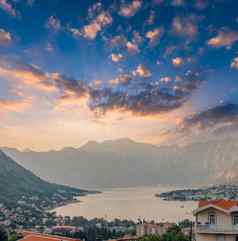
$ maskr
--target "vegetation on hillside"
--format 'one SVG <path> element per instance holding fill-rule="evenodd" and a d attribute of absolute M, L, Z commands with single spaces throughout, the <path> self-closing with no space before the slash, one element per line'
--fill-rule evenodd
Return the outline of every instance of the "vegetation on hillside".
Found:
<path fill-rule="evenodd" d="M 5 152 L 0 151 L 0 203 L 10 206 L 14 205 L 18 202 L 22 200 L 29 200 L 34 199 L 35 202 L 42 200 L 47 203 L 53 198 L 56 200 L 66 201 L 71 199 L 75 196 L 81 195 L 86 193 L 86 191 L 78 189 L 50 183 L 44 181 L 29 171 L 19 165 L 4 153 Z"/>
<path fill-rule="evenodd" d="M 185 236 L 180 227 L 176 225 L 173 226 L 173 227 L 169 229 L 166 233 L 160 236 L 158 235 L 150 235 L 142 237 L 139 241 L 189 241 L 189 237 Z"/>

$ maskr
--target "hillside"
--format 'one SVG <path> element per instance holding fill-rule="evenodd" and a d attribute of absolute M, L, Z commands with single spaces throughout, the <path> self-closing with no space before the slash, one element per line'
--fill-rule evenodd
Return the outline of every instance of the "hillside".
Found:
<path fill-rule="evenodd" d="M 0 152 L 0 203 L 8 205 L 14 204 L 18 201 L 24 199 L 35 197 L 40 200 L 50 204 L 53 197 L 60 202 L 72 199 L 76 195 L 82 195 L 86 193 L 86 191 L 78 189 L 50 183 L 45 181 L 33 174 L 33 173 L 22 167 L 1 151 Z"/>
<path fill-rule="evenodd" d="M 100 143 L 94 142 L 90 142 L 79 148 L 65 148 L 59 151 L 39 152 L 28 151 L 23 152 L 13 149 L 5 149 L 6 152 L 20 164 L 31 170 L 38 175 L 50 181 L 70 185 L 94 188 L 109 187 L 114 187 L 162 184 L 196 185 L 232 181 L 237 179 L 238 143 L 235 139 L 228 139 L 199 143 L 195 143 L 185 147 L 169 146 L 171 147 L 158 147 L 150 144 L 138 143 L 128 139 L 120 139 L 113 141 L 107 141 Z"/>

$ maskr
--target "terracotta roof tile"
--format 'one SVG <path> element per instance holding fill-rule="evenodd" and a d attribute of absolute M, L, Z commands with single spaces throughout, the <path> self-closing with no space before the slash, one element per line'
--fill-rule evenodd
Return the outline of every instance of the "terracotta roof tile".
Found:
<path fill-rule="evenodd" d="M 202 200 L 200 201 L 199 202 L 199 208 L 204 207 L 209 205 L 213 205 L 221 208 L 224 209 L 228 210 L 235 206 L 238 206 L 238 201 L 232 200 L 212 200 L 206 201 Z"/>
<path fill-rule="evenodd" d="M 79 240 L 66 237 L 57 236 L 51 235 L 40 234 L 34 233 L 36 234 L 28 232 L 30 233 L 26 235 L 23 234 L 24 236 L 25 237 L 20 240 L 23 241 L 81 241 Z"/>

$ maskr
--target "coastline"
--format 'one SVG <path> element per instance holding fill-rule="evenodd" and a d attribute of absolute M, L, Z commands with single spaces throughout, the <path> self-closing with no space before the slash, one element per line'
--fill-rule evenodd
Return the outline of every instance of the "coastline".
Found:
<path fill-rule="evenodd" d="M 88 219 L 92 219 L 96 217 L 103 218 L 109 220 L 113 220 L 116 218 L 132 220 L 136 221 L 140 217 L 150 220 L 160 221 L 167 220 L 175 222 L 180 221 L 185 218 L 194 219 L 191 213 L 196 206 L 196 202 L 188 202 L 184 203 L 174 202 L 166 202 L 161 199 L 154 198 L 154 190 L 158 191 L 158 187 L 139 187 L 137 188 L 130 188 L 110 189 L 110 191 L 104 191 L 102 195 L 87 195 L 81 199 L 79 196 L 78 204 L 70 205 L 72 203 L 68 202 L 69 205 L 59 207 L 59 206 L 55 209 L 57 216 L 68 216 L 72 217 L 77 216 L 82 216 Z M 166 191 L 163 187 L 160 191 Z M 148 204 L 150 208 L 145 208 Z M 170 212 L 165 212 L 165 210 L 170 210 Z M 184 204 L 184 208 L 180 207 Z"/>
<path fill-rule="evenodd" d="M 88 195 L 99 194 L 104 193 L 101 191 L 87 191 L 82 193 L 80 194 L 82 195 L 78 195 L 72 198 L 73 199 L 66 200 L 51 206 L 46 208 L 45 209 L 44 211 L 50 212 L 54 212 L 54 210 L 61 207 L 66 206 L 72 204 L 79 203 L 83 202 L 78 198 L 83 197 Z"/>

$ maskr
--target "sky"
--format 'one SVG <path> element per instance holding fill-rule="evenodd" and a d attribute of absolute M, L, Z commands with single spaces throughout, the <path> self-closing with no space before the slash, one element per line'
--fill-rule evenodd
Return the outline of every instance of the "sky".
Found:
<path fill-rule="evenodd" d="M 53 0 L 49 1 L 35 0 L 0 0 L 0 133 L 1 137 L 0 146 L 16 147 L 20 149 L 29 149 L 39 150 L 58 149 L 67 146 L 77 147 L 91 140 L 101 141 L 109 139 L 128 138 L 138 141 L 160 145 L 179 144 L 191 141 L 225 136 L 236 131 L 238 126 L 238 2 L 233 0 L 101 0 Z"/>

